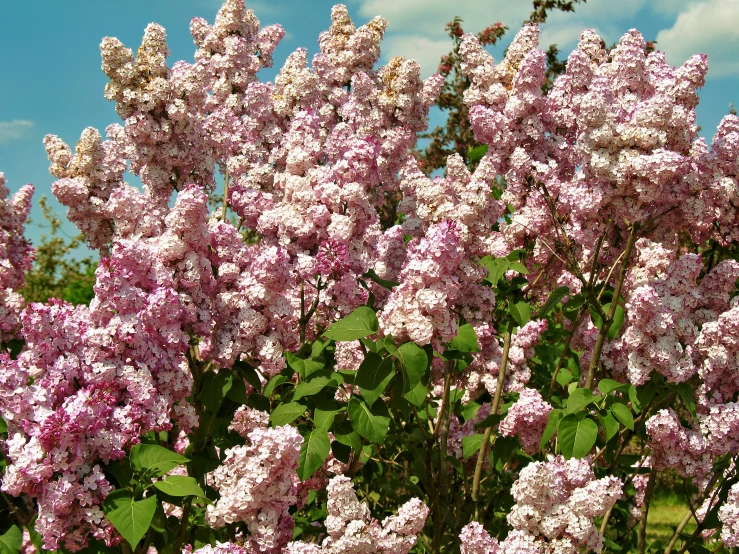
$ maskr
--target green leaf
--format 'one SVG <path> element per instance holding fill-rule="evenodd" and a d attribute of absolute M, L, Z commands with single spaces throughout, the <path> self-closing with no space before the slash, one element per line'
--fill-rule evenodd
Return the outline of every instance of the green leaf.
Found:
<path fill-rule="evenodd" d="M 610 327 L 607 336 L 610 341 L 617 337 L 621 328 L 623 325 L 625 317 L 625 313 L 623 307 L 617 303 L 616 308 L 614 314 L 614 318 L 613 322 Z M 606 309 L 610 311 L 610 304 L 608 304 Z"/>
<path fill-rule="evenodd" d="M 361 364 L 356 375 L 355 383 L 359 388 L 364 399 L 368 406 L 372 406 L 375 402 L 384 392 L 388 384 L 394 375 L 393 361 L 392 358 L 381 358 L 379 355 L 369 352 Z"/>
<path fill-rule="evenodd" d="M 326 364 L 324 357 L 314 358 L 302 359 L 289 352 L 286 352 L 286 358 L 288 365 L 300 375 L 305 378 L 307 378 L 312 374 L 324 368 Z"/>
<path fill-rule="evenodd" d="M 558 287 L 551 292 L 546 302 L 541 308 L 538 313 L 538 318 L 542 318 L 546 316 L 559 302 L 562 298 L 570 294 L 570 290 L 567 286 Z"/>
<path fill-rule="evenodd" d="M 598 428 L 597 424 L 590 419 L 586 418 L 580 420 L 574 413 L 566 416 L 560 421 L 558 429 L 559 447 L 562 454 L 568 459 L 574 457 L 579 459 L 585 457 L 590 451 L 595 444 L 597 438 Z"/>
<path fill-rule="evenodd" d="M 339 410 L 327 410 L 316 408 L 314 411 L 314 421 L 316 428 L 330 429 L 333 424 L 335 417 Z"/>
<path fill-rule="evenodd" d="M 351 421 L 346 421 L 335 430 L 334 431 L 334 437 L 336 441 L 352 448 L 356 452 L 361 451 L 362 443 L 359 434 L 354 430 Z"/>
<path fill-rule="evenodd" d="M 564 411 L 560 409 L 554 409 L 549 413 L 547 425 L 545 427 L 540 443 L 540 450 L 546 445 L 557 430 L 559 424 L 564 415 Z"/>
<path fill-rule="evenodd" d="M 298 471 L 298 475 L 302 482 L 310 478 L 323 463 L 328 456 L 330 449 L 330 441 L 328 433 L 326 429 L 317 428 L 310 433 L 303 443 L 301 450 Z"/>
<path fill-rule="evenodd" d="M 457 336 L 449 343 L 449 348 L 453 350 L 457 350 L 461 352 L 479 352 L 480 348 L 477 340 L 477 336 L 473 327 L 469 324 L 465 324 L 459 327 Z"/>
<path fill-rule="evenodd" d="M 468 149 L 467 156 L 470 163 L 475 163 L 481 160 L 488 150 L 488 145 L 477 145 Z"/>
<path fill-rule="evenodd" d="M 291 423 L 296 419 L 305 413 L 306 409 L 307 409 L 305 405 L 294 402 L 290 402 L 285 404 L 281 404 L 274 409 L 270 415 L 269 419 L 274 427 L 283 426 Z"/>
<path fill-rule="evenodd" d="M 529 272 L 525 265 L 519 262 L 515 261 L 511 261 L 509 267 L 510 270 L 516 271 L 522 274 L 529 274 Z"/>
<path fill-rule="evenodd" d="M 362 277 L 370 279 L 376 283 L 387 289 L 391 289 L 400 284 L 399 282 L 388 280 L 382 278 L 372 269 L 363 274 Z"/>
<path fill-rule="evenodd" d="M 262 384 L 258 374 L 252 366 L 242 361 L 238 361 L 233 366 L 234 370 L 254 388 L 256 392 L 261 392 Z"/>
<path fill-rule="evenodd" d="M 429 366 L 429 362 L 427 352 L 412 342 L 408 342 L 401 345 L 393 354 L 400 361 L 407 376 L 408 386 L 412 389 L 416 384 L 420 382 L 425 375 Z"/>
<path fill-rule="evenodd" d="M 615 338 L 618 334 L 624 321 L 625 313 L 621 305 L 617 305 L 614 315 L 614 319 L 608 331 L 607 336 L 611 340 Z M 600 330 L 603 325 L 603 321 L 599 314 L 591 307 L 590 310 L 592 322 L 596 328 Z M 607 303 L 603 305 L 603 311 L 606 315 L 610 312 L 611 303 Z"/>
<path fill-rule="evenodd" d="M 337 341 L 350 341 L 359 339 L 377 333 L 379 326 L 377 318 L 375 313 L 372 309 L 365 306 L 361 306 L 350 314 L 330 326 L 322 335 Z"/>
<path fill-rule="evenodd" d="M 268 398 L 271 397 L 275 389 L 280 385 L 287 381 L 287 376 L 278 374 L 271 378 L 265 387 L 263 395 Z"/>
<path fill-rule="evenodd" d="M 293 399 L 298 400 L 304 397 L 312 396 L 320 392 L 323 388 L 331 383 L 336 383 L 331 378 L 324 376 L 319 376 L 307 381 L 303 381 L 296 387 Z"/>
<path fill-rule="evenodd" d="M 580 308 L 585 304 L 585 298 L 581 293 L 576 295 L 572 295 L 568 300 L 562 307 L 562 312 L 565 317 L 574 323 L 577 319 L 579 312 Z"/>
<path fill-rule="evenodd" d="M 479 262 L 488 270 L 488 274 L 485 280 L 493 285 L 497 285 L 498 281 L 503 277 L 510 266 L 510 261 L 505 258 L 493 258 L 490 256 L 485 256 Z"/>
<path fill-rule="evenodd" d="M 567 413 L 572 414 L 579 411 L 584 407 L 598 400 L 601 396 L 594 396 L 591 390 L 586 388 L 576 388 L 571 392 L 569 397 L 567 400 Z"/>
<path fill-rule="evenodd" d="M 1 416 L 0 419 L 0 433 L 7 433 L 8 431 L 7 423 L 5 421 Z"/>
<path fill-rule="evenodd" d="M 506 437 L 498 436 L 495 441 L 490 456 L 494 462 L 496 471 L 500 472 L 511 457 L 515 451 L 518 444 L 518 439 L 515 437 Z"/>
<path fill-rule="evenodd" d="M 530 305 L 526 302 L 521 301 L 510 305 L 510 312 L 512 316 L 518 325 L 522 327 L 531 320 L 531 310 Z"/>
<path fill-rule="evenodd" d="M 237 403 L 243 405 L 249 403 L 249 397 L 246 391 L 246 386 L 243 378 L 239 375 L 234 375 L 232 382 L 232 386 L 227 393 L 228 398 Z M 261 384 L 258 390 L 257 388 L 257 392 L 261 390 Z"/>
<path fill-rule="evenodd" d="M 211 412 L 216 413 L 222 404 L 224 399 L 232 386 L 233 376 L 232 371 L 225 369 L 220 369 L 217 373 L 214 371 L 209 371 L 204 374 L 201 390 L 198 398 Z"/>
<path fill-rule="evenodd" d="M 18 554 L 22 546 L 23 538 L 22 532 L 18 526 L 12 525 L 5 533 L 0 536 L 0 554 Z"/>
<path fill-rule="evenodd" d="M 633 431 L 634 429 L 634 419 L 632 414 L 628 407 L 623 404 L 619 403 L 614 403 L 611 407 L 610 411 L 616 419 L 626 427 Z"/>
<path fill-rule="evenodd" d="M 475 434 L 471 435 L 462 437 L 462 450 L 464 459 L 471 457 L 479 451 L 483 442 L 484 434 Z"/>
<path fill-rule="evenodd" d="M 608 412 L 603 416 L 599 415 L 599 419 L 605 432 L 607 442 L 614 436 L 618 433 L 619 427 L 618 423 L 611 414 L 612 413 Z"/>
<path fill-rule="evenodd" d="M 475 430 L 485 429 L 485 428 L 497 426 L 501 422 L 504 417 L 502 414 L 490 414 L 485 418 L 474 425 Z"/>
<path fill-rule="evenodd" d="M 130 457 L 131 465 L 136 471 L 140 473 L 148 470 L 158 477 L 163 475 L 179 465 L 189 462 L 189 459 L 179 454 L 158 445 L 150 444 L 138 444 L 131 448 Z"/>
<path fill-rule="evenodd" d="M 568 368 L 562 367 L 556 377 L 556 381 L 560 386 L 565 387 L 571 382 L 572 382 L 574 378 L 572 372 Z"/>
<path fill-rule="evenodd" d="M 205 497 L 204 491 L 199 487 L 197 482 L 193 477 L 176 475 L 169 475 L 162 481 L 158 481 L 154 483 L 154 487 L 168 495 L 177 497 L 194 496 Z"/>
<path fill-rule="evenodd" d="M 679 383 L 675 388 L 683 402 L 688 409 L 691 415 L 696 422 L 697 420 L 696 406 L 694 396 L 694 392 L 691 386 L 687 383 Z"/>
<path fill-rule="evenodd" d="M 607 396 L 610 392 L 617 391 L 627 391 L 631 385 L 627 383 L 626 384 L 610 379 L 603 379 L 598 383 L 597 387 L 600 393 Z"/>
<path fill-rule="evenodd" d="M 155 495 L 140 501 L 135 501 L 129 493 L 116 495 L 110 493 L 104 502 L 103 509 L 106 517 L 110 522 L 129 543 L 133 549 L 148 531 L 158 503 Z"/>
<path fill-rule="evenodd" d="M 426 385 L 422 382 L 418 382 L 413 388 L 402 394 L 403 398 L 412 404 L 417 407 L 422 406 L 428 393 Z M 404 382 L 404 391 L 406 391 L 405 384 Z"/>
<path fill-rule="evenodd" d="M 381 444 L 384 440 L 389 428 L 390 420 L 388 409 L 384 402 L 376 402 L 371 408 L 362 401 L 355 397 L 349 401 L 348 408 L 348 414 L 354 428 L 358 434 L 371 442 Z"/>

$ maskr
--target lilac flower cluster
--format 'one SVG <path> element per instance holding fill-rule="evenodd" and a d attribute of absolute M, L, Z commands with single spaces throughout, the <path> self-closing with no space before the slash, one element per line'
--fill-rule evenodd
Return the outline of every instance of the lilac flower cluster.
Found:
<path fill-rule="evenodd" d="M 31 207 L 31 197 L 34 189 L 32 185 L 26 185 L 10 198 L 4 175 L 0 172 L 0 345 L 17 337 L 21 325 L 19 315 L 24 306 L 24 300 L 17 291 L 24 285 L 24 272 L 30 269 L 35 253 L 28 240 L 23 237 L 24 225 Z"/>
<path fill-rule="evenodd" d="M 344 476 L 337 476 L 331 479 L 327 487 L 328 495 L 326 527 L 329 535 L 320 545 L 297 541 L 289 543 L 284 551 L 288 554 L 304 554 L 385 553 L 407 554 L 416 543 L 416 536 L 422 530 L 429 512 L 428 507 L 420 500 L 416 498 L 410 500 L 400 507 L 397 515 L 387 517 L 381 524 L 372 518 L 367 505 L 359 502 L 356 497 L 351 480 Z"/>
<path fill-rule="evenodd" d="M 544 401 L 538 390 L 526 388 L 521 392 L 518 400 L 509 409 L 506 416 L 499 425 L 499 431 L 502 436 L 518 436 L 524 451 L 532 455 L 538 451 L 540 442 L 552 408 L 550 404 Z"/>
<path fill-rule="evenodd" d="M 250 532 L 248 541 L 253 552 L 278 554 L 292 537 L 293 521 L 288 509 L 298 502 L 297 489 L 298 482 L 297 469 L 303 439 L 295 428 L 290 426 L 267 428 L 268 415 L 245 407 L 237 414 L 232 425 L 237 431 L 248 439 L 249 444 L 228 449 L 223 464 L 207 476 L 213 487 L 220 493 L 220 498 L 207 508 L 206 521 L 215 528 L 236 522 L 245 522 Z"/>
<path fill-rule="evenodd" d="M 564 554 L 575 554 L 584 550 L 600 552 L 604 541 L 594 522 L 594 518 L 603 516 L 622 495 L 622 482 L 614 477 L 595 478 L 588 460 L 564 460 L 561 456 L 550 462 L 533 462 L 521 471 L 511 490 L 516 503 L 508 515 L 508 522 L 514 529 L 501 544 L 493 538 L 477 523 L 472 523 L 465 527 L 460 535 L 463 554 L 543 554 L 547 552 L 556 552 Z"/>

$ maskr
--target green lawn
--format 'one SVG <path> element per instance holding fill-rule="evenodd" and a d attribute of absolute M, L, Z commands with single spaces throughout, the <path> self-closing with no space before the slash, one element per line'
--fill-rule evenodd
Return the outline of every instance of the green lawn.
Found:
<path fill-rule="evenodd" d="M 673 534 L 675 529 L 688 511 L 688 507 L 686 503 L 675 495 L 658 496 L 652 500 L 649 510 L 647 532 L 648 544 L 655 540 L 660 540 L 666 546 Z M 696 526 L 695 522 L 692 518 L 683 532 L 691 533 L 695 530 Z"/>

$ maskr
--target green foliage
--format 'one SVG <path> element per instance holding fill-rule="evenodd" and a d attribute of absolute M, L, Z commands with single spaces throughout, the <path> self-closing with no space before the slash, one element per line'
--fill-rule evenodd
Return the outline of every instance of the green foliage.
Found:
<path fill-rule="evenodd" d="M 25 286 L 19 290 L 27 302 L 45 302 L 52 298 L 58 298 L 74 304 L 88 304 L 94 296 L 95 272 L 98 263 L 89 257 L 79 260 L 72 257 L 73 253 L 83 245 L 84 235 L 72 237 L 64 236 L 59 218 L 54 214 L 45 197 L 41 197 L 40 205 L 50 230 L 50 235 L 42 235 L 40 244 L 34 246 L 37 251 L 33 267 L 25 274 Z"/>

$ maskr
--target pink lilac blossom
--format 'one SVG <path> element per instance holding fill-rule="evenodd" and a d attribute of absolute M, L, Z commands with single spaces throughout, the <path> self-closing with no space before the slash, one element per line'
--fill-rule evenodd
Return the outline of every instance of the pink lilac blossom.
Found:
<path fill-rule="evenodd" d="M 659 470 L 668 468 L 676 470 L 681 476 L 703 476 L 708 474 L 712 468 L 709 446 L 700 432 L 691 429 L 687 429 L 682 426 L 675 412 L 671 409 L 663 409 L 646 422 L 646 430 L 650 436 L 649 445 L 652 451 L 652 467 Z"/>
<path fill-rule="evenodd" d="M 100 465 L 119 458 L 146 432 L 171 429 L 173 424 L 186 431 L 198 423 L 192 406 L 184 399 L 190 394 L 192 381 L 185 356 L 190 342 L 180 326 L 194 317 L 185 303 L 173 290 L 171 276 L 152 252 L 140 243 L 121 241 L 113 247 L 113 257 L 102 259 L 97 272 L 96 296 L 89 308 L 52 301 L 48 305 L 32 304 L 22 312 L 23 331 L 26 347 L 15 361 L 4 354 L 0 368 L 0 408 L 13 436 L 3 490 L 15 495 L 24 493 L 36 498 L 39 506 L 38 531 L 42 534 L 46 548 L 55 549 L 62 545 L 76 551 L 85 545 L 90 534 L 113 545 L 120 539 L 103 517 L 100 505 L 112 487 L 100 470 Z"/>
<path fill-rule="evenodd" d="M 507 182 L 502 201 L 515 207 L 510 223 L 500 222 L 500 236 L 489 239 L 499 252 L 523 247 L 528 241 L 536 242 L 528 278 L 545 290 L 569 273 L 574 262 L 582 273 L 589 273 L 593 260 L 599 277 L 604 276 L 623 248 L 628 225 L 642 224 L 642 235 L 670 244 L 681 228 L 689 229 L 698 244 L 711 235 L 718 208 L 714 209 L 718 178 L 707 176 L 736 168 L 731 156 L 736 126 L 726 120 L 711 152 L 698 136 L 695 120 L 696 89 L 703 85 L 707 65 L 705 56 L 693 56 L 680 68 L 669 67 L 662 52 L 645 53 L 645 39 L 632 29 L 607 56 L 600 38 L 591 31 L 585 31 L 576 50 L 570 55 L 566 73 L 555 80 L 553 88 L 545 97 L 540 89 L 545 77 L 544 53 L 537 49 L 538 28 L 530 24 L 518 34 L 502 62 L 496 65 L 474 36 L 464 35 L 461 45 L 462 69 L 472 84 L 465 94 L 472 128 L 481 143 L 491 145 L 485 158 Z M 552 253 L 555 221 L 558 233 L 565 231 L 574 261 L 564 262 Z M 592 260 L 597 242 L 605 234 L 598 259 Z M 650 225 L 659 216 L 659 225 Z"/>
<path fill-rule="evenodd" d="M 541 438 L 548 421 L 549 414 L 553 407 L 543 400 L 538 390 L 526 388 L 521 392 L 518 400 L 509 408 L 505 418 L 500 422 L 499 429 L 501 436 L 518 436 L 524 451 L 531 455 L 538 451 Z"/>
<path fill-rule="evenodd" d="M 232 543 L 226 543 L 217 541 L 215 546 L 208 544 L 198 549 L 193 551 L 192 546 L 188 545 L 182 550 L 182 554 L 251 554 L 255 551 L 247 547 Z"/>
<path fill-rule="evenodd" d="M 494 397 L 497 386 L 497 378 L 502 357 L 502 340 L 489 323 L 483 322 L 472 326 L 476 331 L 480 352 L 473 353 L 473 361 L 460 376 L 458 386 L 464 390 L 463 402 L 477 398 L 486 391 Z M 516 331 L 512 337 L 504 386 L 504 390 L 512 392 L 522 392 L 532 376 L 527 361 L 534 356 L 534 348 L 539 341 L 542 333 L 547 329 L 547 321 L 542 319 L 530 321 Z"/>
<path fill-rule="evenodd" d="M 507 516 L 509 524 L 519 533 L 505 540 L 532 540 L 541 548 L 559 552 L 575 554 L 583 549 L 601 552 L 603 540 L 593 518 L 603 516 L 622 495 L 622 482 L 611 475 L 597 480 L 587 459 L 566 461 L 560 456 L 550 462 L 534 462 L 523 468 L 511 490 L 516 503 Z"/>
<path fill-rule="evenodd" d="M 739 546 L 739 484 L 734 484 L 729 491 L 726 502 L 719 508 L 718 517 L 723 525 L 721 532 L 721 539 L 726 547 L 735 547 Z"/>
<path fill-rule="evenodd" d="M 550 462 L 534 462 L 523 468 L 511 490 L 516 503 L 506 518 L 513 529 L 502 543 L 492 537 L 477 523 L 470 524 L 463 529 L 460 537 L 462 554 L 544 554 L 550 552 L 565 554 L 576 554 L 583 551 L 601 552 L 603 545 L 603 538 L 595 524 L 594 518 L 603 516 L 622 495 L 622 482 L 613 476 L 596 479 L 587 459 L 565 461 L 561 455 Z"/>
<path fill-rule="evenodd" d="M 443 221 L 430 227 L 423 238 L 411 242 L 408 251 L 408 257 L 398 278 L 402 283 L 391 291 L 379 318 L 381 332 L 402 341 L 410 340 L 420 345 L 428 344 L 434 339 L 446 343 L 456 336 L 458 330 L 456 317 L 452 316 L 451 308 L 457 305 L 469 322 L 479 322 L 492 308 L 496 299 L 492 290 L 479 284 L 486 271 L 479 266 L 475 266 L 466 259 L 459 225 L 452 221 Z"/>
<path fill-rule="evenodd" d="M 319 546 L 297 541 L 288 544 L 285 552 L 292 554 L 313 553 L 335 554 L 358 553 L 386 553 L 407 554 L 417 541 L 416 535 L 422 531 L 429 512 L 428 507 L 420 500 L 415 497 L 399 507 L 398 514 L 385 518 L 381 523 L 372 518 L 368 506 L 358 501 L 350 478 L 343 476 L 336 476 L 330 480 L 327 489 L 328 495 L 326 527 L 329 535 Z"/>
<path fill-rule="evenodd" d="M 474 426 L 490 415 L 491 406 L 489 402 L 480 406 L 474 416 L 467 419 L 464 423 L 460 423 L 459 418 L 453 414 L 450 415 L 447 445 L 448 453 L 461 460 L 463 459 L 462 438 L 474 435 L 477 431 Z"/>
<path fill-rule="evenodd" d="M 255 552 L 277 554 L 292 537 L 293 520 L 288 511 L 291 506 L 297 503 L 298 483 L 297 468 L 303 439 L 294 427 L 265 428 L 260 426 L 252 429 L 247 436 L 250 444 L 227 449 L 224 463 L 207 476 L 213 487 L 220 493 L 220 498 L 208 507 L 205 521 L 217 528 L 236 522 L 245 522 L 250 532 L 248 540 Z M 252 414 L 255 420 L 260 419 L 258 414 Z"/>
<path fill-rule="evenodd" d="M 21 325 L 19 315 L 25 304 L 17 290 L 25 284 L 24 273 L 30 269 L 36 252 L 24 235 L 24 225 L 31 207 L 31 198 L 34 189 L 32 185 L 25 185 L 10 198 L 4 174 L 0 173 L 0 344 L 8 342 L 17 337 Z"/>

